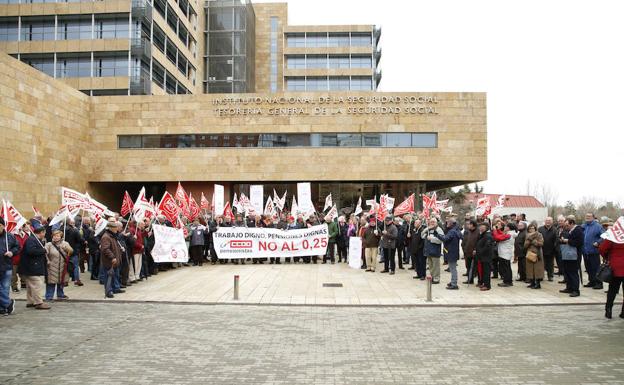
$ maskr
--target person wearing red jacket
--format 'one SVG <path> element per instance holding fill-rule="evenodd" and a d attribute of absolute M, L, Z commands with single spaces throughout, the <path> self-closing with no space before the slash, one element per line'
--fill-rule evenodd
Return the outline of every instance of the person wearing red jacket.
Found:
<path fill-rule="evenodd" d="M 11 284 L 13 292 L 19 292 L 20 288 L 26 288 L 26 284 L 22 277 L 19 277 L 20 287 L 18 287 L 18 278 L 19 274 L 17 272 L 21 255 L 25 244 L 30 234 L 30 227 L 28 224 L 24 224 L 24 225 L 16 235 L 15 233 L 15 237 L 19 245 L 20 250 L 17 254 L 13 256 L 12 261 L 13 268 Z"/>
<path fill-rule="evenodd" d="M 605 309 L 605 318 L 612 319 L 612 310 L 615 298 L 620 289 L 620 287 L 624 281 L 624 243 L 615 243 L 605 238 L 599 245 L 599 252 L 607 261 L 613 272 L 613 277 L 609 285 Z M 624 318 L 624 301 L 623 303 L 620 318 Z"/>

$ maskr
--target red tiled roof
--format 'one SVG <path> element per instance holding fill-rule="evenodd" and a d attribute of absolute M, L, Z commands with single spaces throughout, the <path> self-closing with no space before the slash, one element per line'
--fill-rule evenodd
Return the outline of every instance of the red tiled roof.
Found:
<path fill-rule="evenodd" d="M 531 208 L 544 207 L 544 205 L 538 200 L 535 197 L 526 195 L 513 195 L 505 194 L 506 200 L 504 206 L 508 207 Z M 487 194 L 468 193 L 466 196 L 466 203 L 469 203 L 471 201 L 476 205 L 477 200 L 485 196 L 489 197 L 491 206 L 493 207 L 497 205 L 498 199 L 501 194 Z"/>

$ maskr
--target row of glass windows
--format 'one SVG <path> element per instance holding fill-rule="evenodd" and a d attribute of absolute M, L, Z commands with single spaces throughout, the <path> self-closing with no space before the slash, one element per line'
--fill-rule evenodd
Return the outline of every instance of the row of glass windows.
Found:
<path fill-rule="evenodd" d="M 43 18 L 39 17 L 22 17 L 21 25 L 21 29 L 19 29 L 17 17 L 7 18 L 0 19 L 0 41 L 17 41 L 19 35 L 21 41 L 69 40 L 88 39 L 119 39 L 128 38 L 130 32 L 128 16 L 96 15 L 93 20 L 91 16 L 79 17 L 71 16 L 67 17 L 59 16 L 57 21 L 54 17 Z"/>
<path fill-rule="evenodd" d="M 372 46 L 372 37 L 371 33 L 351 32 L 352 33 L 347 32 L 343 33 L 287 33 L 286 36 L 287 47 L 338 47 L 361 46 Z"/>
<path fill-rule="evenodd" d="M 152 58 L 152 81 L 160 87 L 170 94 L 186 94 L 190 92 L 168 71 L 159 62 Z M 146 72 L 148 72 L 150 68 L 146 68 Z"/>
<path fill-rule="evenodd" d="M 371 55 L 290 55 L 286 57 L 288 69 L 306 69 L 349 68 L 373 68 L 373 63 Z"/>
<path fill-rule="evenodd" d="M 172 64 L 176 65 L 178 69 L 182 72 L 187 79 L 191 78 L 195 69 L 183 53 L 179 51 L 176 45 L 172 43 L 165 33 L 155 23 L 153 26 L 153 43 L 168 59 Z"/>
<path fill-rule="evenodd" d="M 171 5 L 165 0 L 153 0 L 154 8 L 162 17 L 171 28 L 175 32 L 182 43 L 195 55 L 194 46 L 195 41 L 190 34 L 185 26 L 183 22 L 180 21 L 175 11 L 166 9 Z"/>
<path fill-rule="evenodd" d="M 371 77 L 367 76 L 330 76 L 328 77 L 324 76 L 322 77 L 286 77 L 286 89 L 289 91 L 345 91 L 350 90 L 369 91 L 373 90 L 373 82 Z"/>
<path fill-rule="evenodd" d="M 242 30 L 246 30 L 246 16 L 247 12 L 245 6 L 227 6 L 223 7 L 213 6 L 208 6 L 206 14 L 206 31 L 223 31 Z"/>
<path fill-rule="evenodd" d="M 129 61 L 128 54 L 123 52 L 117 53 L 105 52 L 107 53 L 85 53 L 63 54 L 56 54 L 56 63 L 54 54 L 32 55 L 23 55 L 19 58 L 24 63 L 28 64 L 52 77 L 61 78 L 88 77 L 103 77 L 128 76 Z"/>
<path fill-rule="evenodd" d="M 264 148 L 287 147 L 394 147 L 437 148 L 437 133 L 325 133 L 321 134 L 198 134 L 176 135 L 118 135 L 118 147 L 122 149 L 143 148 L 194 148 L 217 147 Z"/>

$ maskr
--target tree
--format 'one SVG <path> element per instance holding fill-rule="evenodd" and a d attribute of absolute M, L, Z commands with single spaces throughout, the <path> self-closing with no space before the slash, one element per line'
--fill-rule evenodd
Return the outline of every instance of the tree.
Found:
<path fill-rule="evenodd" d="M 479 187 L 478 183 L 475 183 L 474 186 L 474 192 L 478 194 L 483 193 L 483 189 L 484 189 L 483 187 Z"/>

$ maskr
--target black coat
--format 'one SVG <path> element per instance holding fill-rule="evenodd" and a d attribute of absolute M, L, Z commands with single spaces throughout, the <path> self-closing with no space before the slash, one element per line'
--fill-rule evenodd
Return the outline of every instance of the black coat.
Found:
<path fill-rule="evenodd" d="M 95 231 L 87 225 L 83 225 L 82 227 L 83 233 L 83 237 L 89 249 L 89 253 L 92 255 L 99 251 L 99 241 L 95 235 Z"/>
<path fill-rule="evenodd" d="M 476 256 L 479 261 L 486 263 L 492 262 L 493 258 L 493 251 L 495 246 L 495 242 L 494 242 L 490 232 L 488 231 L 479 235 L 476 246 Z"/>
<path fill-rule="evenodd" d="M 524 249 L 524 245 L 526 238 L 527 234 L 527 230 L 525 229 L 519 233 L 514 242 L 514 256 L 517 258 L 525 258 L 526 256 L 526 250 Z"/>
<path fill-rule="evenodd" d="M 18 274 L 26 276 L 45 276 L 47 264 L 46 257 L 46 250 L 42 244 L 46 241 L 39 241 L 35 235 L 30 235 L 28 239 L 26 240 L 18 268 Z"/>
<path fill-rule="evenodd" d="M 65 241 L 68 242 L 73 251 L 74 254 L 79 254 L 80 250 L 82 250 L 83 240 L 79 230 L 71 226 L 67 226 L 65 230 Z"/>
<path fill-rule="evenodd" d="M 342 224 L 338 224 L 339 233 L 336 238 L 337 244 L 340 247 L 344 247 L 348 246 L 348 233 L 349 225 L 346 223 Z"/>
<path fill-rule="evenodd" d="M 1 235 L 0 242 L 0 272 L 4 272 L 8 270 L 12 270 L 12 257 L 6 257 L 4 254 L 7 252 L 12 252 L 13 256 L 17 255 L 20 251 L 20 247 L 18 242 L 14 236 L 5 230 Z"/>
<path fill-rule="evenodd" d="M 538 230 L 542 235 L 544 239 L 544 242 L 542 247 L 542 251 L 543 255 L 549 256 L 553 256 L 557 254 L 557 250 L 559 246 L 558 236 L 556 228 L 552 225 L 549 230 L 545 226 L 541 226 Z"/>
<path fill-rule="evenodd" d="M 424 241 L 421 236 L 421 234 L 424 229 L 422 225 L 416 229 L 413 223 L 410 227 L 410 236 L 408 244 L 409 251 L 411 255 L 416 255 L 420 252 L 423 252 L 424 245 Z"/>

